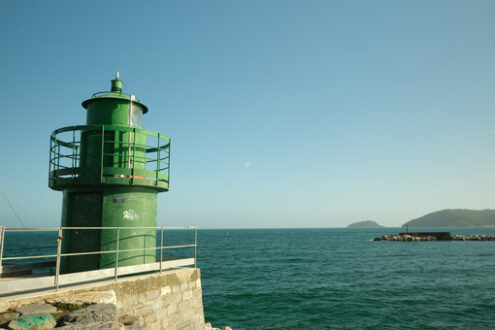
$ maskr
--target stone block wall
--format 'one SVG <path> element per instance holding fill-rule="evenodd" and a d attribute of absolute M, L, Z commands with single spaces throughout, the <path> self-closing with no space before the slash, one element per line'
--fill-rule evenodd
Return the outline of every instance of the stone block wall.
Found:
<path fill-rule="evenodd" d="M 204 328 L 204 317 L 200 273 L 199 269 L 182 269 L 179 271 L 175 271 L 158 275 L 151 275 L 145 278 L 137 279 L 130 281 L 121 282 L 113 287 L 117 297 L 117 310 L 119 314 L 123 316 L 127 315 L 136 317 L 139 325 L 146 329 L 200 329 Z"/>
<path fill-rule="evenodd" d="M 111 303 L 116 305 L 119 319 L 126 320 L 133 320 L 132 329 L 205 329 L 200 273 L 200 269 L 184 268 L 145 275 L 121 278 L 116 281 L 111 280 L 103 282 L 81 285 L 61 290 L 55 293 L 53 291 L 6 297 L 0 299 L 0 313 L 24 305 L 42 302 L 54 303 L 58 302 L 71 303 L 75 301 L 79 303 Z"/>

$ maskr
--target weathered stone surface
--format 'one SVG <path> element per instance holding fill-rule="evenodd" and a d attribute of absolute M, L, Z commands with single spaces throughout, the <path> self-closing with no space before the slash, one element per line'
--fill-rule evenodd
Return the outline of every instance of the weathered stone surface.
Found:
<path fill-rule="evenodd" d="M 15 307 L 15 305 L 12 306 L 10 301 L 6 300 L 4 300 L 0 302 L 0 312 L 4 313 L 8 312 L 9 309 Z"/>
<path fill-rule="evenodd" d="M 99 322 L 106 322 L 117 321 L 117 310 L 115 305 L 111 304 L 96 304 L 71 312 L 63 317 L 63 324 L 67 326 L 67 323 L 83 323 L 85 324 Z"/>
<path fill-rule="evenodd" d="M 57 308 L 56 308 L 51 305 L 43 303 L 39 303 L 41 304 L 31 304 L 18 307 L 14 310 L 24 316 L 28 315 L 43 314 L 49 314 L 53 313 L 57 311 Z"/>
<path fill-rule="evenodd" d="M 177 293 L 173 295 L 173 303 L 178 304 L 182 299 L 182 295 L 179 293 Z"/>
<path fill-rule="evenodd" d="M 7 323 L 19 317 L 21 315 L 18 313 L 4 313 L 0 315 L 0 325 Z"/>
<path fill-rule="evenodd" d="M 145 318 L 145 322 L 148 324 L 152 324 L 156 320 L 156 316 L 155 313 L 152 313 L 148 314 Z"/>
<path fill-rule="evenodd" d="M 148 327 L 147 328 L 147 329 L 152 330 L 162 330 L 162 329 L 159 324 L 155 323 L 154 323 Z"/>
<path fill-rule="evenodd" d="M 167 295 L 171 293 L 171 289 L 170 286 L 164 286 L 166 287 L 162 287 L 161 290 L 161 295 L 164 296 L 162 295 Z"/>
<path fill-rule="evenodd" d="M 101 322 L 83 323 L 72 323 L 61 327 L 57 327 L 57 329 L 74 330 L 104 329 L 113 330 L 121 330 L 128 329 L 121 323 L 114 321 L 109 321 L 105 322 Z"/>
<path fill-rule="evenodd" d="M 68 322 L 63 323 L 64 315 L 60 323 L 67 329 L 90 329 L 98 327 L 102 329 L 119 329 L 123 327 L 128 330 L 169 329 L 178 329 L 181 324 L 189 324 L 189 329 L 203 329 L 205 325 L 204 320 L 200 275 L 200 270 L 186 268 L 175 270 L 165 271 L 159 274 L 153 274 L 124 278 L 115 281 L 102 282 L 74 287 L 70 289 L 62 289 L 55 293 L 51 292 L 44 295 L 37 295 L 32 297 L 0 298 L 0 310 L 7 312 L 13 310 L 18 306 L 47 301 L 54 304 L 63 304 L 84 306 L 94 301 L 103 301 L 97 300 L 108 296 L 103 292 L 108 291 L 114 292 L 116 299 L 115 307 L 119 315 L 132 315 L 137 319 L 131 324 L 124 324 L 120 322 L 94 321 L 90 323 Z M 95 308 L 91 305 L 77 311 L 70 311 L 70 315 L 88 308 Z M 152 312 L 155 317 L 149 317 Z M 187 289 L 183 284 L 187 282 Z M 192 290 L 192 297 L 188 296 Z M 113 293 L 109 294 L 112 300 Z M 57 311 L 53 316 L 62 311 Z"/>
<path fill-rule="evenodd" d="M 153 300 L 157 298 L 161 295 L 161 289 L 156 289 L 151 291 L 150 291 L 145 294 L 145 299 L 148 301 Z"/>
<path fill-rule="evenodd" d="M 192 296 L 192 290 L 188 290 L 184 292 L 183 295 L 182 299 L 184 300 L 188 300 L 192 298 L 193 294 Z"/>
<path fill-rule="evenodd" d="M 55 296 L 50 298 L 46 300 L 49 304 L 54 304 L 59 303 L 75 305 L 105 304 L 116 304 L 117 300 L 116 295 L 114 290 L 107 290 L 105 291 L 97 291 L 75 292 L 69 292 L 62 295 Z"/>
<path fill-rule="evenodd" d="M 149 305 L 143 305 L 135 310 L 136 314 L 141 315 L 152 312 L 153 310 L 151 304 L 147 304 Z"/>
<path fill-rule="evenodd" d="M 172 304 L 168 306 L 167 311 L 168 315 L 170 315 L 174 314 L 177 310 L 177 306 L 174 304 Z"/>
<path fill-rule="evenodd" d="M 118 321 L 121 323 L 122 323 L 127 326 L 130 325 L 134 324 L 137 320 L 138 319 L 134 316 L 130 315 L 122 315 L 118 317 Z"/>
<path fill-rule="evenodd" d="M 220 329 L 223 330 L 231 330 L 233 329 L 228 326 L 224 326 Z"/>
<path fill-rule="evenodd" d="M 134 325 L 125 325 L 125 330 L 141 330 L 143 329 L 142 326 L 141 326 L 137 324 L 132 324 Z M 165 329 L 167 328 L 165 327 L 164 327 Z"/>
<path fill-rule="evenodd" d="M 55 319 L 51 315 L 47 314 L 39 314 L 37 315 L 26 315 L 22 316 L 17 319 L 13 320 L 9 323 L 9 329 L 15 330 L 36 329 L 51 329 L 55 327 L 56 323 Z"/>

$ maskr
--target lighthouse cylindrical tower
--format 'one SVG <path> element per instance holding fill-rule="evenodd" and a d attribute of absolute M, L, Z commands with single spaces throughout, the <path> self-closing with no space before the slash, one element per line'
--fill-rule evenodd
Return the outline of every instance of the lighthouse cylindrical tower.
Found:
<path fill-rule="evenodd" d="M 169 190 L 170 139 L 162 134 L 141 129 L 142 115 L 149 111 L 134 95 L 122 93 L 122 82 L 118 77 L 111 82 L 111 91 L 95 93 L 91 98 L 84 101 L 82 105 L 87 111 L 87 125 L 71 126 L 55 130 L 50 137 L 49 187 L 55 190 L 63 191 L 62 226 L 75 228 L 63 230 L 62 253 L 75 253 L 118 250 L 133 250 L 118 253 L 118 266 L 125 266 L 156 262 L 156 229 L 135 227 L 156 227 L 157 201 L 157 193 Z M 69 256 L 62 258 L 61 271 L 66 273 L 116 267 L 116 253 L 102 253 L 79 256 Z M 107 227 L 100 229 L 90 229 L 86 227 Z"/>

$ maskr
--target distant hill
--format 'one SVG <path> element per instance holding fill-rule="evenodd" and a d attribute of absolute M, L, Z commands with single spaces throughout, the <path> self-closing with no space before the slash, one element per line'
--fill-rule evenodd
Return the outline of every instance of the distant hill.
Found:
<path fill-rule="evenodd" d="M 356 222 L 351 224 L 346 227 L 348 228 L 376 228 L 383 227 L 374 221 L 370 220 L 366 220 L 364 221 Z"/>
<path fill-rule="evenodd" d="M 407 224 L 411 227 L 432 227 L 455 226 L 495 226 L 495 210 L 491 209 L 481 210 L 455 209 L 448 209 L 431 213 L 430 213 L 416 219 L 411 220 L 403 224 L 403 228 Z"/>

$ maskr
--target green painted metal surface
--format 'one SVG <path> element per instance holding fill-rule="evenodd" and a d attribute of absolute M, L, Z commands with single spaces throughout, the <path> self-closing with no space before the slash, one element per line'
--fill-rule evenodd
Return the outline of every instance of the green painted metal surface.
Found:
<path fill-rule="evenodd" d="M 112 83 L 110 92 L 98 93 L 81 104 L 87 111 L 87 124 L 62 128 L 54 131 L 50 139 L 50 155 L 49 186 L 53 189 L 63 191 L 62 227 L 128 227 L 118 231 L 114 229 L 77 229 L 63 230 L 62 253 L 106 251 L 128 249 L 148 249 L 129 252 L 118 252 L 118 266 L 125 266 L 155 262 L 155 250 L 150 249 L 156 246 L 156 229 L 131 229 L 135 227 L 156 227 L 157 193 L 169 190 L 170 160 L 170 139 L 162 134 L 141 129 L 141 116 L 149 110 L 133 96 L 122 93 L 122 82 L 116 78 Z M 61 264 L 61 271 L 65 273 L 115 267 L 116 255 L 112 253 L 64 257 Z"/>
<path fill-rule="evenodd" d="M 147 189 L 136 189 L 129 191 L 125 188 L 118 187 L 113 189 L 108 189 L 104 192 L 103 201 L 103 219 L 105 219 L 105 226 L 112 227 L 122 226 L 131 227 L 156 227 L 157 201 L 157 193 Z M 156 247 L 156 229 L 121 229 L 119 233 L 119 249 L 152 248 Z M 119 266 L 126 266 L 138 264 L 155 262 L 156 250 L 146 250 L 142 252 L 125 252 L 119 253 Z M 117 248 L 116 243 L 116 230 L 104 230 L 102 233 L 102 250 L 114 250 Z M 114 267 L 115 256 L 111 254 L 104 254 L 99 261 L 102 268 Z"/>

